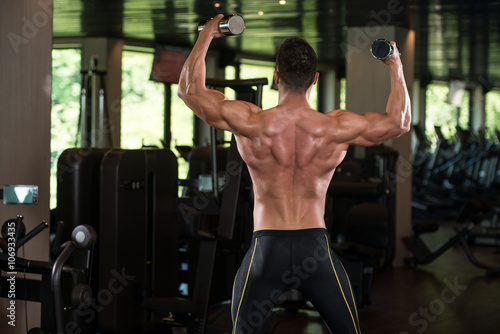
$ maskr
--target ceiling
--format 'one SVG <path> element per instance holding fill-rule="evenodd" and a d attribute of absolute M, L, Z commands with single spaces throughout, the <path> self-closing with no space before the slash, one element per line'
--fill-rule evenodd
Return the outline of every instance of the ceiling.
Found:
<path fill-rule="evenodd" d="M 221 49 L 229 60 L 235 55 L 269 60 L 273 60 L 277 49 L 286 37 L 299 35 L 305 37 L 317 51 L 319 61 L 326 66 L 335 66 L 342 70 L 345 65 L 344 46 L 348 27 L 373 28 L 378 25 L 390 25 L 414 29 L 416 39 L 416 75 L 424 81 L 458 79 L 481 83 L 485 88 L 500 87 L 500 0 L 287 0 L 283 5 L 276 0 L 63 0 L 54 0 L 54 38 L 91 37 L 103 36 L 124 38 L 125 40 L 190 48 L 195 41 L 197 22 L 221 12 L 226 14 L 239 13 L 245 18 L 246 28 L 242 36 L 222 38 L 214 41 L 212 48 Z"/>

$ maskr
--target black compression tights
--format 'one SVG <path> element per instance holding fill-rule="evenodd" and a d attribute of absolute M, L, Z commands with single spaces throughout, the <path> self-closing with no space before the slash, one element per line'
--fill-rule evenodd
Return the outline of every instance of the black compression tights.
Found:
<path fill-rule="evenodd" d="M 328 236 L 325 228 L 310 228 L 297 230 L 259 230 L 254 232 L 251 246 L 243 260 L 234 282 L 232 304 L 233 333 L 257 334 L 262 333 L 266 319 L 271 313 L 273 307 L 280 304 L 279 298 L 282 293 L 290 289 L 300 290 L 316 308 L 332 333 L 345 334 L 349 333 L 360 334 L 357 312 L 353 294 L 348 277 L 342 265 L 334 252 L 330 249 Z"/>

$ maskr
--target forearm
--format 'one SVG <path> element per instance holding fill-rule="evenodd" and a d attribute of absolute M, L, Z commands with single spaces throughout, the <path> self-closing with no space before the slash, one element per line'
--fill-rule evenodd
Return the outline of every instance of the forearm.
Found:
<path fill-rule="evenodd" d="M 206 64 L 205 60 L 211 41 L 215 38 L 223 36 L 218 29 L 218 23 L 223 15 L 218 15 L 208 23 L 200 33 L 196 42 L 191 52 L 182 69 L 179 82 L 178 95 L 193 112 L 204 121 L 209 124 L 216 127 L 225 126 L 221 124 L 222 118 L 218 104 L 226 99 L 224 95 L 218 91 L 206 88 Z"/>
<path fill-rule="evenodd" d="M 389 96 L 386 111 L 386 117 L 389 117 L 396 131 L 401 132 L 399 135 L 409 131 L 411 120 L 411 103 L 404 76 L 402 63 L 398 62 L 390 65 L 391 77 L 391 92 Z"/>
<path fill-rule="evenodd" d="M 211 36 L 203 35 L 201 33 L 193 48 L 182 69 L 179 82 L 178 91 L 178 95 L 188 106 L 192 103 L 191 99 L 197 95 L 200 91 L 205 88 L 206 74 L 206 64 L 205 60 L 212 38 Z"/>

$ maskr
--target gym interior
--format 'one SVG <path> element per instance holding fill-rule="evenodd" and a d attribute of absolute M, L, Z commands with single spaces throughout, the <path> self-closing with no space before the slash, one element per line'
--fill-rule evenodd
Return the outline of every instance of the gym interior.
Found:
<path fill-rule="evenodd" d="M 377 38 L 397 41 L 412 102 L 412 130 L 399 138 L 375 147 L 351 147 L 330 183 L 325 210 L 325 221 L 332 244 L 350 277 L 362 333 L 452 333 L 497 332 L 500 327 L 498 301 L 500 297 L 500 194 L 500 2 L 495 0 L 375 0 L 286 1 L 150 0 L 1 0 L 0 89 L 0 173 L 2 234 L 0 240 L 0 329 L 1 333 L 232 333 L 230 307 L 232 282 L 252 236 L 252 182 L 230 134 L 211 128 L 192 115 L 176 95 L 179 70 L 196 40 L 198 23 L 217 14 L 240 14 L 246 23 L 242 35 L 214 39 L 207 57 L 207 86 L 223 91 L 230 98 L 248 101 L 266 108 L 276 105 L 278 93 L 273 85 L 273 64 L 278 47 L 289 36 L 303 36 L 317 52 L 320 78 L 311 96 L 311 103 L 320 113 L 342 108 L 361 114 L 372 109 L 384 113 L 391 85 L 387 67 L 372 55 L 369 48 Z M 271 312 L 265 309 L 255 317 L 267 322 L 268 333 L 329 333 L 313 306 L 299 291 L 289 290 L 282 295 Z M 303 263 L 304 275 L 315 263 Z"/>

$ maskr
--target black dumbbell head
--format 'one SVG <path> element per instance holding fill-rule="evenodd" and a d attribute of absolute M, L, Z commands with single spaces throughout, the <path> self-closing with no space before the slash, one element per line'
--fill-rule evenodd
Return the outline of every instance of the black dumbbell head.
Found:
<path fill-rule="evenodd" d="M 392 55 L 394 51 L 394 47 L 390 44 L 390 42 L 382 38 L 375 40 L 372 45 L 370 50 L 373 56 L 378 59 L 382 60 Z"/>

